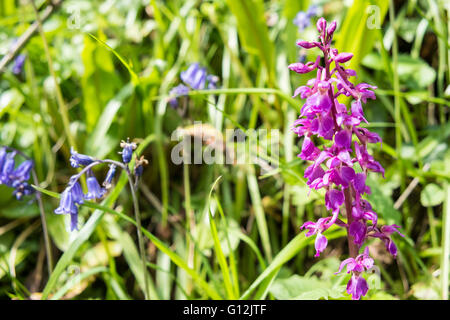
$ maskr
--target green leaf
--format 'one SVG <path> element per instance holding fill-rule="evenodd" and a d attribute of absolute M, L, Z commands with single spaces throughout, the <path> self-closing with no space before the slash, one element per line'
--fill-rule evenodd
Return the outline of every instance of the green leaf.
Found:
<path fill-rule="evenodd" d="M 268 277 L 277 269 L 284 265 L 288 261 L 294 257 L 298 252 L 309 244 L 314 242 L 314 237 L 305 238 L 305 233 L 302 232 L 290 241 L 277 255 L 273 260 L 271 264 L 264 270 L 244 293 L 240 299 L 248 299 L 253 291 Z M 325 234 L 328 240 L 334 239 L 345 235 L 347 230 L 340 229 L 336 226 L 332 226 L 326 234 Z"/>
<path fill-rule="evenodd" d="M 83 106 L 85 110 L 86 122 L 88 133 L 92 130 L 97 123 L 100 115 L 106 104 L 114 95 L 115 90 L 119 87 L 119 79 L 115 75 L 114 66 L 110 51 L 106 50 L 103 46 L 99 46 L 91 37 L 84 36 L 84 47 L 82 53 L 82 58 L 84 69 L 84 73 L 81 80 L 83 96 Z M 102 33 L 99 37 L 105 37 Z"/>
<path fill-rule="evenodd" d="M 444 190 L 439 186 L 433 183 L 429 183 L 431 184 L 426 185 L 424 189 L 421 191 L 420 200 L 421 204 L 425 207 L 429 207 L 436 206 L 442 203 L 444 199 Z"/>
<path fill-rule="evenodd" d="M 118 241 L 123 250 L 123 253 L 129 267 L 142 291 L 145 292 L 145 280 L 141 259 L 137 248 L 131 237 L 128 233 L 122 231 L 119 225 L 114 220 L 111 216 L 104 216 L 104 222 L 107 229 L 112 238 Z M 157 299 L 159 298 L 153 282 L 148 273 L 147 275 L 147 279 L 149 290 L 150 295 L 149 299 Z"/>
<path fill-rule="evenodd" d="M 408 55 L 399 55 L 398 60 L 398 70 L 399 80 L 404 84 L 413 89 L 419 90 L 420 89 L 425 89 L 436 80 L 436 73 L 434 69 L 428 65 L 425 61 L 420 58 L 414 58 Z M 367 67 L 375 70 L 384 71 L 382 57 L 376 53 L 370 53 L 363 59 L 362 64 Z"/>
<path fill-rule="evenodd" d="M 276 299 L 283 300 L 310 300 L 327 299 L 331 296 L 334 298 L 342 297 L 342 286 L 333 286 L 329 281 L 325 281 L 314 276 L 308 278 L 297 275 L 294 275 L 288 278 L 275 280 L 270 289 L 270 291 Z"/>
<path fill-rule="evenodd" d="M 237 20 L 239 36 L 245 49 L 250 53 L 257 55 L 261 59 L 267 70 L 270 78 L 273 79 L 274 57 L 274 48 L 273 43 L 270 39 L 264 13 L 264 2 L 260 0 L 242 0 L 238 1 L 232 0 L 226 0 L 227 4 Z"/>

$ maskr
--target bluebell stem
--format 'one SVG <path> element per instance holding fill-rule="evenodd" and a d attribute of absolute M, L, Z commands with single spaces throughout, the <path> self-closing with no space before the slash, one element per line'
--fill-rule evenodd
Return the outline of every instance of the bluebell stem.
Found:
<path fill-rule="evenodd" d="M 169 104 L 173 107 L 178 107 L 178 103 L 177 98 L 187 95 L 191 89 L 196 90 L 202 90 L 206 88 L 210 89 L 216 89 L 219 79 L 216 75 L 208 74 L 205 67 L 201 67 L 199 63 L 194 63 L 189 66 L 187 70 L 181 72 L 180 77 L 184 84 L 181 84 L 171 89 L 168 100 Z"/>

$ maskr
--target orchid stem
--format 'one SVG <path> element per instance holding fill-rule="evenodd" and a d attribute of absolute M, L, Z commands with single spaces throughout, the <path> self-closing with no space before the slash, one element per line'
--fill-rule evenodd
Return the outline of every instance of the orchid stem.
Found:
<path fill-rule="evenodd" d="M 347 226 L 348 241 L 349 253 L 350 257 L 354 258 L 358 255 L 359 249 L 357 245 L 354 240 L 354 237 L 350 235 L 349 228 L 350 230 L 350 226 L 353 221 L 352 210 L 352 196 L 350 188 L 345 188 L 347 189 L 344 189 L 345 202 L 345 206 L 347 215 Z"/>

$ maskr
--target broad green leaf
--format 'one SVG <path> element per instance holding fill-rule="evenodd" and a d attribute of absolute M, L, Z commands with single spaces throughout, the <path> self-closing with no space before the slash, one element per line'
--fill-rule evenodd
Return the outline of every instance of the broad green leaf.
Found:
<path fill-rule="evenodd" d="M 331 282 L 320 279 L 314 276 L 308 278 L 297 275 L 294 275 L 288 278 L 275 280 L 270 289 L 270 291 L 276 299 L 283 300 L 309 300 L 328 299 L 331 295 L 334 299 L 343 295 L 341 286 L 333 288 Z"/>
<path fill-rule="evenodd" d="M 111 57 L 111 53 L 103 47 L 99 45 L 90 36 L 84 36 L 84 48 L 82 54 L 82 59 L 84 67 L 84 73 L 81 80 L 83 91 L 83 104 L 85 112 L 87 129 L 89 133 L 95 127 L 104 108 L 108 101 L 113 97 L 115 92 L 119 86 L 119 81 L 115 73 L 114 65 Z M 103 38 L 103 33 L 98 37 Z"/>
<path fill-rule="evenodd" d="M 413 89 L 425 89 L 436 80 L 436 73 L 434 69 L 428 65 L 425 61 L 420 58 L 414 58 L 408 55 L 399 55 L 398 60 L 398 73 L 400 82 Z M 382 57 L 376 53 L 370 53 L 363 59 L 362 63 L 363 65 L 372 69 L 381 71 L 384 70 Z"/>
<path fill-rule="evenodd" d="M 298 252 L 309 244 L 314 242 L 314 237 L 307 238 L 303 231 L 290 241 L 277 255 L 273 260 L 271 264 L 265 269 L 251 285 L 241 297 L 240 299 L 249 299 L 252 292 L 269 276 L 277 269 L 284 265 L 288 261 L 294 257 Z M 325 234 L 328 240 L 340 237 L 345 235 L 346 231 L 342 229 L 340 231 L 337 226 L 332 226 L 326 234 Z"/>
<path fill-rule="evenodd" d="M 429 207 L 436 206 L 442 203 L 444 199 L 444 190 L 439 186 L 433 183 L 429 183 L 431 184 L 426 185 L 424 189 L 421 192 L 420 197 L 420 201 L 423 207 Z"/>

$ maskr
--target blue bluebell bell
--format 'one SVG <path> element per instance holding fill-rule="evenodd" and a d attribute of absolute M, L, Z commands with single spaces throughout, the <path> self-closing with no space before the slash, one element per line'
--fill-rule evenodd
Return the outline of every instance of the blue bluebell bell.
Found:
<path fill-rule="evenodd" d="M 293 22 L 298 28 L 299 32 L 301 32 L 305 29 L 311 25 L 311 18 L 318 15 L 319 13 L 319 6 L 315 5 L 311 5 L 306 12 L 302 11 L 298 12 L 296 16 L 293 21 Z"/>
<path fill-rule="evenodd" d="M 137 158 L 136 161 L 134 170 L 134 174 L 136 178 L 138 178 L 142 176 L 143 172 L 143 167 L 148 164 L 148 161 L 143 157 L 145 156 L 141 156 L 138 160 Z"/>
<path fill-rule="evenodd" d="M 215 89 L 217 88 L 217 84 L 219 80 L 219 77 L 215 75 L 208 75 L 206 79 L 208 83 L 208 89 Z"/>
<path fill-rule="evenodd" d="M 88 192 L 85 196 L 86 199 L 95 200 L 93 199 L 98 199 L 102 198 L 106 191 L 105 189 L 101 188 L 95 176 L 91 176 L 87 178 L 87 182 Z"/>
<path fill-rule="evenodd" d="M 17 181 L 13 183 L 13 187 L 16 189 L 13 192 L 13 194 L 16 198 L 17 200 L 21 200 L 23 196 L 31 195 L 34 191 L 34 189 L 26 182 L 22 181 L 22 182 Z"/>
<path fill-rule="evenodd" d="M 5 147 L 1 147 L 3 148 L 0 148 L 0 175 L 3 169 L 3 166 L 5 162 L 7 153 L 7 151 Z"/>
<path fill-rule="evenodd" d="M 183 96 L 188 94 L 189 92 L 189 87 L 186 86 L 182 84 L 179 85 L 175 87 L 170 90 L 169 95 L 170 97 L 168 101 L 170 105 L 174 108 L 178 107 L 178 103 L 177 99 L 179 96 Z"/>
<path fill-rule="evenodd" d="M 76 151 L 75 151 L 72 146 L 71 150 L 71 154 L 70 161 L 72 167 L 77 168 L 81 166 L 86 166 L 94 162 L 94 159 L 91 157 L 86 155 L 80 154 Z"/>
<path fill-rule="evenodd" d="M 70 213 L 70 229 L 71 231 L 78 230 L 78 208 L 77 208 L 76 212 L 74 212 Z"/>
<path fill-rule="evenodd" d="M 13 68 L 12 66 L 12 71 L 15 75 L 19 75 L 22 72 L 24 64 L 26 59 L 26 55 L 24 54 L 20 54 L 15 58 Z"/>
<path fill-rule="evenodd" d="M 72 192 L 73 201 L 78 204 L 82 204 L 84 201 L 84 194 L 80 184 L 78 181 L 76 181 L 72 183 L 71 182 L 72 188 L 71 190 Z"/>
<path fill-rule="evenodd" d="M 31 160 L 26 160 L 19 165 L 12 174 L 15 180 L 24 181 L 26 181 L 30 179 L 31 168 L 32 169 L 34 165 L 34 162 Z"/>
<path fill-rule="evenodd" d="M 318 16 L 320 12 L 320 7 L 317 5 L 316 4 L 312 4 L 308 9 L 306 13 L 309 18 L 311 18 L 315 16 Z"/>
<path fill-rule="evenodd" d="M 187 84 L 192 88 L 196 90 L 201 90 L 205 88 L 206 79 L 207 75 L 206 68 L 202 67 L 200 67 L 199 63 L 194 63 L 189 66 L 187 70 L 180 73 L 180 77 L 183 82 Z"/>
<path fill-rule="evenodd" d="M 133 150 L 135 150 L 137 146 L 136 143 L 132 142 L 130 144 L 129 140 L 128 138 L 126 142 L 122 140 L 121 144 L 120 142 L 120 147 L 124 150 L 121 152 L 123 161 L 126 164 L 130 162 L 132 158 Z"/>
<path fill-rule="evenodd" d="M 301 11 L 297 13 L 297 14 L 293 21 L 293 22 L 298 28 L 299 32 L 301 32 L 309 26 L 310 26 L 310 19 L 307 15 L 306 12 Z"/>
<path fill-rule="evenodd" d="M 205 67 L 201 67 L 199 63 L 194 63 L 189 66 L 187 70 L 181 72 L 180 77 L 184 84 L 181 84 L 171 90 L 169 94 L 169 98 L 168 103 L 174 108 L 178 107 L 177 97 L 183 96 L 187 95 L 190 89 L 198 90 L 202 90 L 206 87 L 209 89 L 213 89 L 217 88 L 217 84 L 220 79 L 215 75 L 208 75 Z"/>
<path fill-rule="evenodd" d="M 116 172 L 117 166 L 113 164 L 111 164 L 109 165 L 109 169 L 108 171 L 105 179 L 102 184 L 106 189 L 109 189 L 111 186 L 112 180 L 114 177 Z"/>
<path fill-rule="evenodd" d="M 28 195 L 34 192 L 34 190 L 27 181 L 30 179 L 30 174 L 34 164 L 32 160 L 27 160 L 23 162 L 15 169 L 15 158 L 18 152 L 14 151 L 7 154 L 7 148 L 3 147 L 0 150 L 0 184 L 5 184 L 6 186 L 14 188 L 13 194 L 17 200 L 21 200 L 23 196 Z"/>
<path fill-rule="evenodd" d="M 53 211 L 57 214 L 78 214 L 78 209 L 74 201 L 74 199 L 71 186 L 68 186 L 63 192 L 61 195 L 60 203 L 58 208 Z"/>
<path fill-rule="evenodd" d="M 11 187 L 12 183 L 13 174 L 15 166 L 15 160 L 16 152 L 11 152 L 6 155 L 6 157 L 2 170 L 0 177 L 0 183 L 4 184 Z"/>

